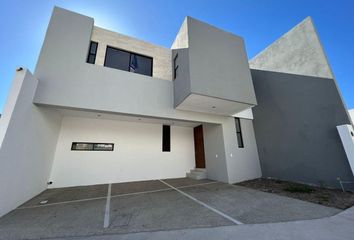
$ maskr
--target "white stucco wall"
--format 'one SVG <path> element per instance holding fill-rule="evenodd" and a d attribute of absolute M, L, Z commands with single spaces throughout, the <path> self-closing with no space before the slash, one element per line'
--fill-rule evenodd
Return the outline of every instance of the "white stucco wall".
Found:
<path fill-rule="evenodd" d="M 41 192 L 46 189 L 54 154 L 57 139 L 60 127 L 61 116 L 56 110 L 35 106 L 32 102 L 38 81 L 27 69 L 16 73 L 4 111 L 4 120 L 1 124 L 4 136 L 0 149 L 0 217 Z"/>
<path fill-rule="evenodd" d="M 239 148 L 238 146 L 236 134 L 235 120 L 233 117 L 229 117 L 221 124 L 203 124 L 204 139 L 206 163 L 206 166 L 208 174 L 208 178 L 233 184 L 233 183 L 240 182 L 261 177 L 261 170 L 253 126 L 252 120 L 244 119 L 240 119 L 242 135 L 243 136 L 244 148 Z"/>
<path fill-rule="evenodd" d="M 224 182 L 228 182 L 228 174 L 226 162 L 224 143 L 224 138 L 221 124 L 203 124 L 204 143 L 205 159 L 206 163 L 207 175 L 209 179 Z"/>
<path fill-rule="evenodd" d="M 96 184 L 114 182 L 122 182 L 168 178 L 184 177 L 195 165 L 193 134 L 193 128 L 173 126 L 171 126 L 171 152 L 162 152 L 162 125 L 158 124 L 152 124 L 110 120 L 64 117 L 63 120 L 50 179 L 53 183 L 50 187 L 61 187 Z M 71 144 L 76 141 L 91 142 L 101 142 L 114 143 L 114 152 L 77 151 L 71 151 Z"/>
<path fill-rule="evenodd" d="M 353 126 L 348 124 L 349 125 L 345 125 L 337 126 L 337 129 L 339 134 L 345 151 L 349 164 L 351 168 L 352 174 L 354 174 L 354 133 Z"/>
<path fill-rule="evenodd" d="M 244 144 L 244 148 L 239 148 L 238 145 L 236 134 L 235 120 L 232 118 L 228 118 L 228 120 L 222 125 L 225 145 L 225 151 L 226 161 L 228 172 L 228 183 L 234 183 L 244 181 L 261 177 L 262 176 L 258 153 L 253 126 L 252 120 L 240 119 L 241 129 Z"/>

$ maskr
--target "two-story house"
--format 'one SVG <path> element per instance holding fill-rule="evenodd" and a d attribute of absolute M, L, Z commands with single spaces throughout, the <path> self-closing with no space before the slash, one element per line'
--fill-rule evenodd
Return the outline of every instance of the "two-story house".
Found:
<path fill-rule="evenodd" d="M 45 189 L 62 187 L 180 177 L 207 178 L 228 183 L 235 183 L 264 176 L 335 187 L 339 187 L 337 178 L 354 180 L 347 155 L 337 131 L 336 126 L 347 124 L 350 133 L 350 119 L 314 27 L 309 17 L 249 62 L 243 38 L 189 17 L 185 19 L 171 47 L 167 48 L 107 30 L 93 25 L 95 19 L 55 7 L 34 73 L 24 68 L 17 69 L 13 84 L 0 123 L 0 187 L 1 191 L 0 216 L 11 210 Z"/>

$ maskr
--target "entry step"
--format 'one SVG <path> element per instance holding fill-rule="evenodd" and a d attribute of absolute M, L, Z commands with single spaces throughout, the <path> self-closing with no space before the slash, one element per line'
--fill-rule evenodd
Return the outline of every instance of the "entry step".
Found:
<path fill-rule="evenodd" d="M 199 180 L 206 179 L 207 177 L 207 172 L 205 168 L 194 168 L 196 169 L 192 169 L 189 173 L 186 174 L 187 177 L 192 179 Z"/>

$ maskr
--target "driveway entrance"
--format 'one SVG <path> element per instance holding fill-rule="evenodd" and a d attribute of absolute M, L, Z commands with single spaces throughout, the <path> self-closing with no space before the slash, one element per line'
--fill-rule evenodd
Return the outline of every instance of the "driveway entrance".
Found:
<path fill-rule="evenodd" d="M 195 180 L 184 178 L 171 179 L 109 184 L 79 187 L 51 189 L 45 191 L 0 219 L 0 239 L 29 239 L 82 236 L 94 236 L 104 234 L 111 234 L 178 229 L 209 227 L 261 223 L 291 221 L 298 220 L 320 218 L 331 216 L 341 211 L 340 210 L 285 197 L 241 187 L 208 180 Z"/>

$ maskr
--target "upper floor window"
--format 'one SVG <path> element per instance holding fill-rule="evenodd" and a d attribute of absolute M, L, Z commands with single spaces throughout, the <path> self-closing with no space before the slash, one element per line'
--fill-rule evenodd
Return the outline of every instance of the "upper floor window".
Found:
<path fill-rule="evenodd" d="M 236 132 L 237 140 L 239 149 L 240 148 L 244 148 L 243 138 L 241 128 L 240 118 L 235 118 Z"/>
<path fill-rule="evenodd" d="M 173 68 L 174 72 L 173 73 L 173 79 L 176 79 L 178 71 L 178 65 L 177 63 L 178 53 L 177 53 L 173 60 Z"/>
<path fill-rule="evenodd" d="M 87 63 L 95 64 L 95 62 L 97 51 L 98 43 L 96 42 L 91 41 L 90 45 L 89 52 L 87 59 Z"/>
<path fill-rule="evenodd" d="M 104 65 L 105 66 L 126 71 L 132 72 L 149 76 L 152 76 L 152 69 L 153 59 L 150 57 L 143 56 L 138 54 L 129 52 L 122 50 L 110 47 L 107 47 Z"/>

